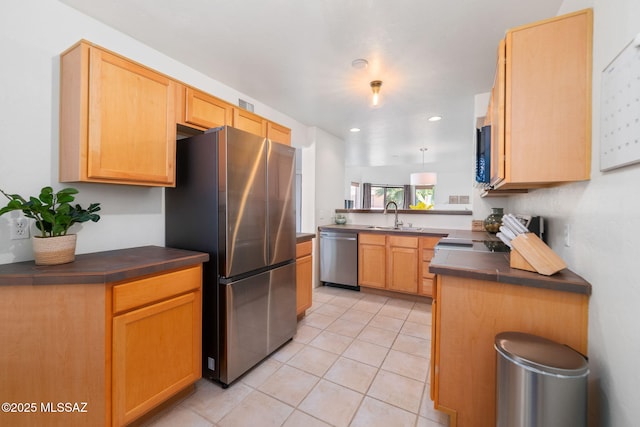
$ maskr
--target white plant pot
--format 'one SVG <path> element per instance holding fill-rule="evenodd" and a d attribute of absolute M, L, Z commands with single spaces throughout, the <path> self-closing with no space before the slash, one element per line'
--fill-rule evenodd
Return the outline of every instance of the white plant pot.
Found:
<path fill-rule="evenodd" d="M 34 256 L 36 265 L 55 265 L 69 263 L 74 261 L 75 257 L 76 241 L 77 235 L 71 234 L 69 235 L 50 237 L 42 237 L 34 236 L 32 239 Z"/>

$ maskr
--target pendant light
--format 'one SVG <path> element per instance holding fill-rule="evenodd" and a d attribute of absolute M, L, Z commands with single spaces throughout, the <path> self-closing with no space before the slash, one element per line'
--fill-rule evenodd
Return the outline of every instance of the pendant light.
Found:
<path fill-rule="evenodd" d="M 410 183 L 412 186 L 425 185 L 435 185 L 437 182 L 437 174 L 433 172 L 421 172 L 417 173 L 412 173 L 410 176 Z M 422 153 L 422 166 L 424 171 L 424 154 L 429 149 L 425 148 L 419 148 Z"/>
<path fill-rule="evenodd" d="M 370 85 L 372 89 L 373 94 L 372 101 L 372 105 L 375 107 L 379 105 L 379 94 L 382 83 L 383 82 L 379 80 L 375 80 L 370 82 Z"/>

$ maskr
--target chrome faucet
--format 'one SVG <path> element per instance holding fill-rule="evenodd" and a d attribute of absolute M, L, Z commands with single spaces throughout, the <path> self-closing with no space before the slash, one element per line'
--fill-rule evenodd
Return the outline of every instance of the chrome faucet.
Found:
<path fill-rule="evenodd" d="M 384 214 L 387 214 L 387 210 L 390 204 L 393 204 L 395 209 L 394 229 L 398 229 L 400 225 L 404 224 L 398 220 L 398 210 L 397 203 L 393 201 L 389 201 L 386 205 L 384 209 Z"/>

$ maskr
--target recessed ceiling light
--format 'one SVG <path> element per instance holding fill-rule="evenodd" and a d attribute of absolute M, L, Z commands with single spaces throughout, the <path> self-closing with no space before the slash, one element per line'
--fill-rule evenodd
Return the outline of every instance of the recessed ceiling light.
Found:
<path fill-rule="evenodd" d="M 440 116 L 433 116 L 429 118 L 428 121 L 434 122 L 437 121 L 439 121 L 443 118 Z"/>
<path fill-rule="evenodd" d="M 356 59 L 352 61 L 352 67 L 356 69 L 364 69 L 368 67 L 368 61 L 365 59 L 359 58 L 361 59 Z"/>
<path fill-rule="evenodd" d="M 350 129 L 350 132 L 357 133 L 355 132 L 360 132 L 361 129 L 356 127 L 354 127 Z"/>

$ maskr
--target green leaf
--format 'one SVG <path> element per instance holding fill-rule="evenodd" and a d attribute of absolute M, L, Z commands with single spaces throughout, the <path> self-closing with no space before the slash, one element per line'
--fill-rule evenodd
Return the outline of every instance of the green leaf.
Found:
<path fill-rule="evenodd" d="M 57 194 L 58 196 L 63 195 L 67 195 L 78 194 L 79 192 L 78 190 L 74 188 L 69 187 L 67 188 L 66 188 L 59 190 Z"/>
<path fill-rule="evenodd" d="M 52 204 L 53 200 L 53 189 L 50 187 L 44 187 L 41 191 L 39 198 L 44 204 Z M 36 198 L 32 197 L 31 197 L 32 200 Z"/>

